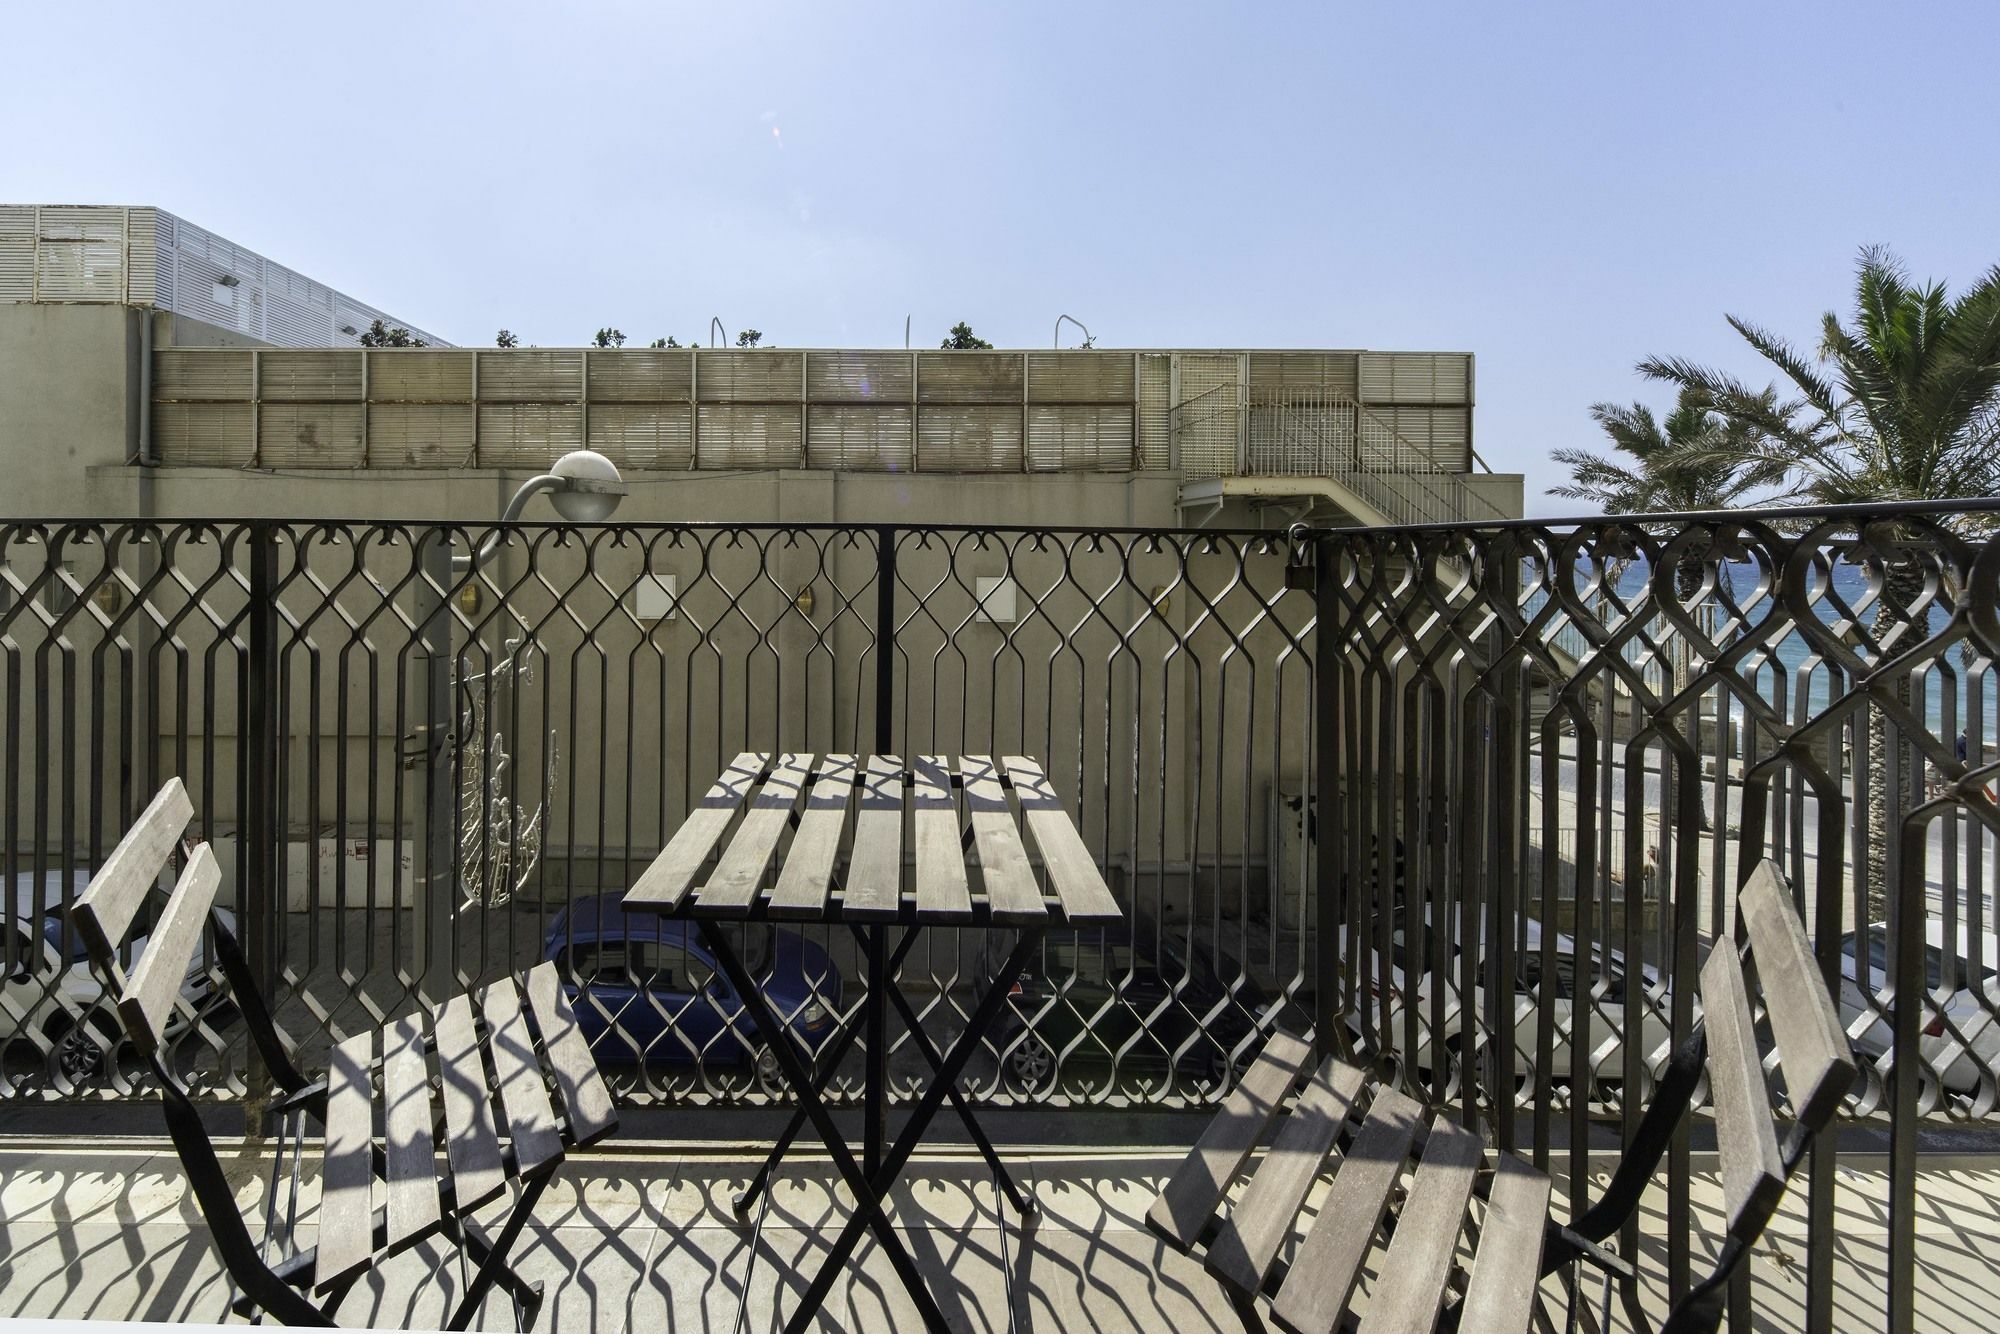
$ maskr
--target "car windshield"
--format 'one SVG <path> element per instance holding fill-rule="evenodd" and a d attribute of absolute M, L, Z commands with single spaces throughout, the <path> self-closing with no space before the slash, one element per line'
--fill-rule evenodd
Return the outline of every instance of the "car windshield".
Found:
<path fill-rule="evenodd" d="M 1952 990 L 1969 989 L 1972 972 L 1969 962 L 1957 957 L 1947 958 L 1945 952 L 1937 945 L 1927 945 L 1925 952 L 1926 986 L 1933 991 L 1944 987 L 1949 965 Z M 1868 937 L 1870 969 L 1881 972 L 1885 977 L 1891 972 L 1886 932 L 1871 932 Z M 1851 963 L 1856 957 L 1856 933 L 1848 933 L 1842 937 L 1842 954 Z M 1985 965 L 1980 968 L 1980 983 L 1989 986 L 1994 985 L 1997 976 L 1995 966 Z"/>

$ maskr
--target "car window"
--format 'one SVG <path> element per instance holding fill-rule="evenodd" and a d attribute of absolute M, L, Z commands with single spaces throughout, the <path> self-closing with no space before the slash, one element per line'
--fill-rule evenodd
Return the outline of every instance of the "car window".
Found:
<path fill-rule="evenodd" d="M 59 908 L 45 912 L 42 922 L 42 934 L 45 941 L 71 964 L 87 964 L 89 960 L 88 950 L 81 938 L 80 933 L 70 931 L 65 942 L 65 916 Z"/>
<path fill-rule="evenodd" d="M 1122 942 L 1106 942 L 1103 932 L 1091 932 L 1047 941 L 1046 958 L 1050 982 L 1059 984 L 1067 977 L 1074 976 L 1077 982 L 1088 985 L 1108 985 L 1121 979 L 1132 969 L 1132 952 L 1129 944 Z"/>
<path fill-rule="evenodd" d="M 1952 990 L 1965 990 L 1971 987 L 1972 968 L 1968 962 L 1956 957 L 1948 958 L 1941 948 L 1933 945 L 1925 947 L 1926 987 L 1934 991 L 1944 986 L 1947 968 L 1951 975 Z M 1878 970 L 1886 977 L 1891 971 L 1886 932 L 1871 932 L 1868 939 L 1870 969 Z M 1851 962 L 1856 956 L 1856 933 L 1846 933 L 1841 939 L 1842 955 Z M 1979 980 L 1982 985 L 1994 985 L 1998 976 L 1994 964 L 1982 963 Z"/>

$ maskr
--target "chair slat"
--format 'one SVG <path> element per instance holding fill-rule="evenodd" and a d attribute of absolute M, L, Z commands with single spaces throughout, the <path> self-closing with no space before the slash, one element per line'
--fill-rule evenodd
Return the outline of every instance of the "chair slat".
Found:
<path fill-rule="evenodd" d="M 803 811 L 767 905 L 772 917 L 811 918 L 823 916 L 831 886 L 834 866 L 847 821 L 847 812 L 855 791 L 856 757 L 849 755 L 827 755 L 822 761 L 807 793 Z"/>
<path fill-rule="evenodd" d="M 660 908 L 676 908 L 685 897 L 699 872 L 727 832 L 737 812 L 767 766 L 770 756 L 759 753 L 740 753 L 681 824 L 660 854 L 647 866 L 624 897 L 627 905 Z"/>
<path fill-rule="evenodd" d="M 164 1041 L 165 1029 L 199 945 L 219 883 L 220 869 L 211 848 L 204 842 L 191 857 L 126 984 L 119 999 L 119 1011 L 127 1031 L 136 1044 L 157 1049 Z"/>
<path fill-rule="evenodd" d="M 709 879 L 697 892 L 697 906 L 705 913 L 729 916 L 745 916 L 755 903 L 813 763 L 810 753 L 781 755 L 768 778 L 752 797 L 747 812 Z"/>
<path fill-rule="evenodd" d="M 385 1031 L 382 1070 L 382 1098 L 384 1107 L 386 1216 L 387 1244 L 392 1248 L 422 1234 L 441 1221 L 431 1092 L 424 1050 L 425 1037 L 419 1017 L 413 1014 L 397 1020 Z"/>
<path fill-rule="evenodd" d="M 108 856 L 74 907 L 72 915 L 84 943 L 102 966 L 112 963 L 148 890 L 153 886 L 193 815 L 191 802 L 180 777 L 171 777 Z"/>
<path fill-rule="evenodd" d="M 439 1007 L 435 1015 L 435 1035 L 456 1205 L 461 1212 L 488 1202 L 504 1191 L 506 1180 L 503 1156 L 499 1145 L 485 1059 L 481 1051 L 470 997 L 460 994 Z"/>
<path fill-rule="evenodd" d="M 616 1127 L 618 1119 L 610 1093 L 594 1061 L 586 1038 L 578 1027 L 553 961 L 545 961 L 526 974 L 525 990 L 564 1104 L 572 1140 L 579 1145 L 591 1143 Z"/>
<path fill-rule="evenodd" d="M 322 1159 L 322 1187 L 314 1280 L 321 1293 L 369 1261 L 373 1253 L 373 1101 L 370 1069 L 377 1035 L 371 1030 L 344 1041 L 333 1048 L 327 1074 L 327 1098 Z"/>
<path fill-rule="evenodd" d="M 1292 1034 L 1274 1033 L 1149 1209 L 1145 1220 L 1150 1229 L 1183 1251 L 1193 1248 L 1229 1187 L 1271 1123 L 1312 1054 L 1311 1046 Z"/>
<path fill-rule="evenodd" d="M 1365 1334 L 1427 1334 L 1435 1328 L 1484 1149 L 1481 1137 L 1453 1123 L 1434 1122 L 1368 1305 L 1361 1327 Z"/>
<path fill-rule="evenodd" d="M 1708 1061 L 1725 1206 L 1731 1228 L 1752 1209 L 1761 1220 L 1776 1203 L 1784 1188 L 1784 1171 L 1739 955 L 1727 941 L 1717 944 L 1702 970 L 1700 991 L 1707 1037 Z"/>
<path fill-rule="evenodd" d="M 843 913 L 854 919 L 895 917 L 901 906 L 904 782 L 901 761 L 893 756 L 869 756 L 859 790 L 852 847 L 843 890 Z M 961 862 L 958 873 L 962 885 L 964 872 Z"/>
<path fill-rule="evenodd" d="M 519 1173 L 525 1176 L 561 1158 L 563 1150 L 553 1110 L 513 979 L 502 979 L 482 989 L 482 1006 L 488 1029 L 488 1044 L 496 1074 L 502 1110 L 507 1123 Z"/>
<path fill-rule="evenodd" d="M 911 797 L 915 863 L 915 891 L 918 920 L 930 922 L 962 921 L 971 918 L 971 901 L 956 804 L 952 794 L 950 762 L 946 757 L 922 756 L 914 764 Z"/>
<path fill-rule="evenodd" d="M 993 921 L 1003 923 L 1032 924 L 1046 921 L 1047 910 L 1001 782 L 999 769 L 990 756 L 964 756 L 959 763 L 980 862 L 981 876 Z"/>
<path fill-rule="evenodd" d="M 1122 911 L 1110 891 L 1099 868 L 1039 763 L 1030 757 L 1008 756 L 1002 762 L 1013 782 L 1015 794 L 1029 832 L 1041 854 L 1048 877 L 1057 892 L 1066 917 L 1073 922 L 1121 921 Z"/>
<path fill-rule="evenodd" d="M 1838 1011 L 1816 963 L 1801 920 L 1794 908 L 1781 871 L 1768 859 L 1758 866 L 1738 899 L 1787 1088 L 1797 1117 L 1817 1129 L 1832 1118 L 1859 1073 L 1840 1021 Z"/>
<path fill-rule="evenodd" d="M 1334 1180 L 1274 1302 L 1273 1315 L 1286 1329 L 1320 1331 L 1336 1328 L 1346 1310 L 1363 1265 L 1371 1251 L 1392 1192 L 1405 1167 L 1423 1113 L 1420 1104 L 1391 1088 L 1378 1088 L 1363 1125 L 1340 1160 Z"/>
<path fill-rule="evenodd" d="M 1478 1246 L 1462 1309 L 1477 1320 L 1478 1328 L 1503 1334 L 1527 1330 L 1533 1315 L 1551 1194 L 1551 1179 L 1512 1153 L 1499 1153 L 1480 1230 Z"/>
<path fill-rule="evenodd" d="M 1244 1294 L 1253 1297 L 1261 1288 L 1282 1243 L 1290 1234 L 1306 1196 L 1363 1088 L 1365 1077 L 1361 1070 L 1333 1057 L 1322 1064 L 1281 1123 L 1271 1145 L 1231 1214 L 1207 1252 L 1205 1267 Z"/>

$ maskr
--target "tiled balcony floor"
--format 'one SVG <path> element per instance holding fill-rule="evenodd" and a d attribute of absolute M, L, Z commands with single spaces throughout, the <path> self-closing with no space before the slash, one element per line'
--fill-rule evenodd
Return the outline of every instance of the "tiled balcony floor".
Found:
<path fill-rule="evenodd" d="M 540 1330 L 734 1331 L 746 1289 L 745 1330 L 778 1328 L 849 1210 L 825 1159 L 798 1158 L 786 1169 L 758 1238 L 732 1218 L 728 1202 L 755 1162 L 742 1156 L 681 1147 L 625 1145 L 572 1158 L 516 1253 L 523 1272 L 548 1284 Z M 1024 1330 L 1233 1331 L 1241 1327 L 1211 1279 L 1196 1264 L 1164 1250 L 1140 1221 L 1173 1156 L 1159 1151 L 1013 1150 L 1009 1155 L 1032 1181 L 1043 1212 L 1024 1238 L 1011 1214 L 1002 1230 L 993 1186 L 975 1157 L 948 1153 L 923 1157 L 896 1199 L 894 1217 L 954 1325 L 970 1331 L 1005 1331 Z M 227 1285 L 171 1150 L 163 1142 L 127 1140 L 108 1152 L 45 1139 L 0 1140 L 0 1316 L 215 1322 L 225 1318 Z M 2000 1329 L 2000 1157 L 1927 1159 L 1920 1189 L 1920 1328 Z M 1835 1297 L 1841 1330 L 1881 1325 L 1885 1235 L 1881 1160 L 1852 1154 L 1844 1162 Z M 421 1247 L 355 1288 L 339 1312 L 343 1324 L 435 1329 L 461 1279 L 456 1265 Z M 837 1286 L 820 1328 L 874 1331 L 915 1328 L 915 1313 L 881 1252 L 868 1245 Z M 1785 1213 L 1757 1251 L 1758 1329 L 1796 1329 L 1802 1321 L 1803 1219 Z M 241 1181 L 239 1199 L 261 1219 L 264 1185 L 249 1176 L 254 1159 L 225 1155 Z M 1712 1238 L 1718 1225 L 1712 1177 L 1696 1193 L 1701 1232 Z M 512 1307 L 496 1296 L 483 1313 L 484 1328 L 512 1329 Z M 309 1180 L 299 1202 L 308 1241 L 316 1191 Z M 1655 1278 L 1661 1251 L 1656 1239 L 1647 1256 Z M 1655 1238 L 1665 1219 L 1648 1212 Z"/>

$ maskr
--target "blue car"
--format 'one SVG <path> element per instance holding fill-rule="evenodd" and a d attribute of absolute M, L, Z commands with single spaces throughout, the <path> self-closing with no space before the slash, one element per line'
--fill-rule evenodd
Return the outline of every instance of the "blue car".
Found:
<path fill-rule="evenodd" d="M 553 918 L 543 944 L 543 958 L 553 960 L 564 977 L 574 1011 L 598 1061 L 609 1064 L 751 1065 L 764 1088 L 775 1092 L 784 1086 L 777 1060 L 762 1044 L 755 1023 L 717 965 L 698 925 L 645 912 L 625 913 L 620 893 L 580 898 Z M 843 986 L 829 953 L 797 934 L 765 923 L 729 923 L 735 950 L 781 1019 L 786 1019 L 804 1051 L 814 1053 L 836 1033 Z"/>

